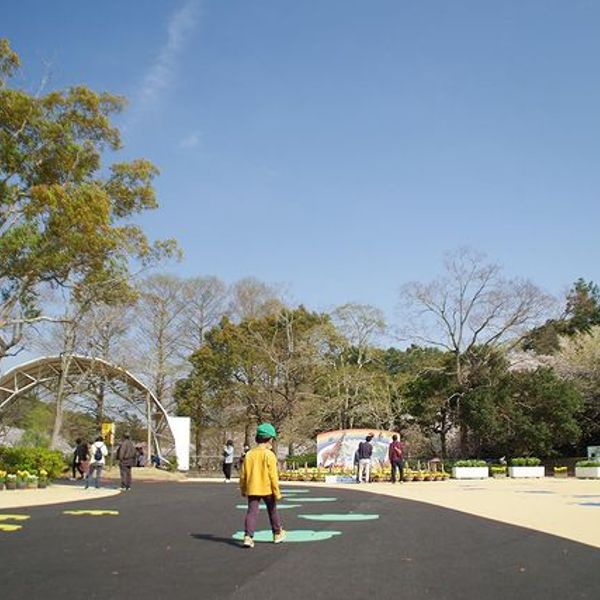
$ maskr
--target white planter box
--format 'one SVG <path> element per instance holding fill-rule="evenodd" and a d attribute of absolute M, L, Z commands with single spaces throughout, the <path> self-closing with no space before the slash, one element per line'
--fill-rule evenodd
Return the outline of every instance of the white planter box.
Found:
<path fill-rule="evenodd" d="M 543 478 L 545 475 L 545 466 L 510 466 L 508 470 L 509 472 L 509 477 L 514 478 Z"/>
<path fill-rule="evenodd" d="M 452 467 L 452 477 L 455 479 L 481 479 L 488 478 L 489 474 L 489 469 L 486 465 L 485 467 Z"/>
<path fill-rule="evenodd" d="M 341 475 L 325 475 L 325 483 L 355 483 L 356 479 L 353 477 Z"/>
<path fill-rule="evenodd" d="M 575 467 L 575 474 L 577 478 L 587 478 L 600 479 L 600 467 Z"/>

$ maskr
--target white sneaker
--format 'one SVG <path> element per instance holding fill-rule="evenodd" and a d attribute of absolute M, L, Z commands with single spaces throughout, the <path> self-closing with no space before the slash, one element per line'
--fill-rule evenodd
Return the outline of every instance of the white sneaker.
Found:
<path fill-rule="evenodd" d="M 244 547 L 249 548 L 253 548 L 254 546 L 254 541 L 252 537 L 246 535 L 245 537 L 244 535 L 243 545 Z"/>
<path fill-rule="evenodd" d="M 285 540 L 286 536 L 286 531 L 282 528 L 278 533 L 274 533 L 273 536 L 273 543 L 277 544 L 282 542 Z"/>

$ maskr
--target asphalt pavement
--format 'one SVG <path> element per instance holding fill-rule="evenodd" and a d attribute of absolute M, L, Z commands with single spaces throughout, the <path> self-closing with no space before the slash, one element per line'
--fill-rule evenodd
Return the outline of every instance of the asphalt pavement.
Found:
<path fill-rule="evenodd" d="M 243 529 L 244 510 L 236 507 L 243 503 L 236 485 L 220 483 L 145 483 L 117 496 L 68 504 L 0 511 L 0 523 L 15 523 L 23 528 L 13 531 L 0 531 L 0 595 L 5 600 L 77 598 L 127 599 L 278 600 L 354 599 L 455 600 L 567 600 L 600 598 L 600 550 L 554 536 L 427 504 L 347 490 L 320 488 L 289 488 L 281 513 L 290 541 L 282 544 L 257 543 L 254 549 L 245 549 L 232 537 Z M 261 511 L 259 529 L 268 530 L 266 511 Z M 27 515 L 30 519 L 10 521 L 10 516 Z M 89 510 L 101 512 L 77 514 Z"/>

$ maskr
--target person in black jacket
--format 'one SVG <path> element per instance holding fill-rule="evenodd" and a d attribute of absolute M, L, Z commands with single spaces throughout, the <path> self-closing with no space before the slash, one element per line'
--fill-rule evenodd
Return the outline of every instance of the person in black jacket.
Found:
<path fill-rule="evenodd" d="M 364 475 L 364 481 L 369 484 L 370 477 L 371 455 L 372 457 L 373 447 L 371 443 L 370 443 L 373 438 L 373 434 L 366 435 L 366 440 L 360 443 L 357 450 L 358 458 L 358 474 L 357 483 L 361 482 Z"/>
<path fill-rule="evenodd" d="M 81 438 L 76 438 L 76 447 L 73 454 L 72 469 L 72 479 L 75 480 L 77 472 L 79 475 L 78 479 L 83 479 L 87 473 L 87 467 L 89 463 L 89 451 L 87 443 L 83 442 Z"/>
<path fill-rule="evenodd" d="M 131 488 L 132 479 L 131 468 L 135 465 L 137 452 L 135 446 L 131 440 L 129 434 L 125 433 L 123 439 L 116 452 L 116 457 L 120 465 L 121 488 L 127 491 Z"/>

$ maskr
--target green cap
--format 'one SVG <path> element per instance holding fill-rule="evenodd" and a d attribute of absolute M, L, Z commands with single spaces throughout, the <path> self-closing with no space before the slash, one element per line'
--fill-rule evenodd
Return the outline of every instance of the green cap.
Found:
<path fill-rule="evenodd" d="M 257 427 L 256 434 L 257 437 L 270 438 L 277 438 L 277 433 L 275 428 L 272 424 L 268 423 L 262 423 Z"/>

